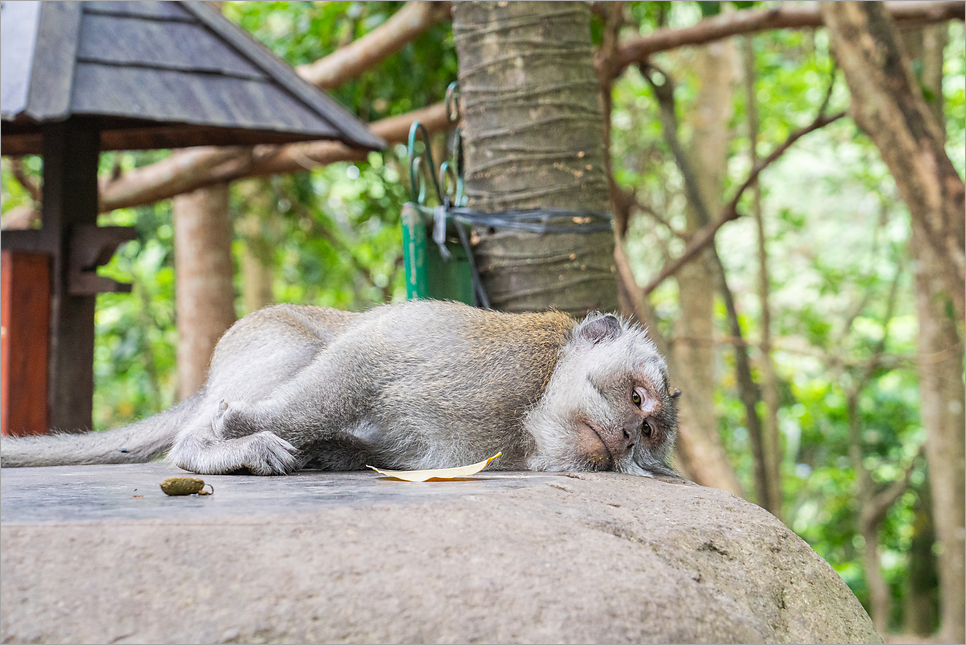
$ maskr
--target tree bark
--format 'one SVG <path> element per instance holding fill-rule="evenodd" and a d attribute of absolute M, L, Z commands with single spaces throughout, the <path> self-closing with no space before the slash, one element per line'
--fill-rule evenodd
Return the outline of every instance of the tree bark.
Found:
<path fill-rule="evenodd" d="M 918 497 L 914 507 L 913 532 L 909 554 L 909 562 L 904 607 L 904 627 L 907 632 L 920 635 L 930 635 L 935 631 L 939 617 L 938 592 L 939 584 L 936 557 L 932 550 L 936 539 L 933 516 L 933 501 L 928 478 L 918 488 Z M 948 25 L 938 25 L 903 33 L 905 43 L 912 59 L 921 61 L 919 80 L 922 86 L 930 91 L 931 96 L 924 96 L 938 123 L 944 128 L 942 79 L 944 54 L 943 50 L 947 40 Z M 927 320 L 929 328 L 934 325 L 929 307 L 917 312 L 920 321 Z M 910 244 L 910 251 L 916 264 L 914 245 Z M 921 381 L 920 389 L 925 386 Z"/>
<path fill-rule="evenodd" d="M 874 142 L 895 180 L 900 193 L 912 216 L 912 225 L 941 261 L 939 270 L 960 322 L 964 321 L 964 299 L 966 264 L 966 193 L 963 182 L 945 152 L 942 129 L 923 98 L 903 51 L 897 29 L 880 2 L 822 2 L 820 8 L 831 36 L 836 58 L 846 77 L 852 94 L 850 113 L 858 125 Z"/>
<path fill-rule="evenodd" d="M 562 208 L 610 212 L 604 151 L 604 131 L 600 90 L 593 66 L 589 4 L 573 2 L 466 2 L 456 2 L 453 11 L 454 38 L 460 63 L 459 77 L 463 102 L 462 122 L 465 154 L 465 189 L 469 207 L 486 212 L 526 208 Z M 611 311 L 617 308 L 613 233 L 536 234 L 479 228 L 474 230 L 476 259 L 492 307 L 509 311 L 543 310 L 551 307 L 579 315 L 595 309 Z"/>
<path fill-rule="evenodd" d="M 236 319 L 234 304 L 233 269 L 231 250 L 232 230 L 229 218 L 229 185 L 224 184 L 201 189 L 176 197 L 173 202 L 175 237 L 176 302 L 179 339 L 177 354 L 180 398 L 184 399 L 194 394 L 204 384 L 211 355 L 217 341 Z"/>
<path fill-rule="evenodd" d="M 888 619 L 891 599 L 888 585 L 882 573 L 881 566 L 881 557 L 879 539 L 879 525 L 863 524 L 857 527 L 864 540 L 863 553 L 863 559 L 866 581 L 869 591 L 869 614 L 877 631 L 880 635 L 886 633 L 888 628 Z"/>

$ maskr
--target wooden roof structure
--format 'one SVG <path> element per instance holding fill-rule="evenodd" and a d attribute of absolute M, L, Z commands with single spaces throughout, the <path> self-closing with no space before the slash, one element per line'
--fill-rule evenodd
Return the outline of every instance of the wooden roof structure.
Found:
<path fill-rule="evenodd" d="M 353 148 L 382 149 L 386 144 L 327 95 L 298 76 L 292 68 L 234 24 L 200 2 L 140 2 L 136 1 L 32 2 L 0 2 L 0 126 L 4 155 L 38 154 L 42 152 L 41 124 L 79 119 L 100 132 L 100 150 L 171 148 L 204 145 L 245 145 L 327 139 L 339 140 Z"/>

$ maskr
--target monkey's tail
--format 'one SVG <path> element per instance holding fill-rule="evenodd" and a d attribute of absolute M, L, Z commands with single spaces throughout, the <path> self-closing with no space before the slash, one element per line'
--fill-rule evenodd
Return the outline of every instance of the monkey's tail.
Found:
<path fill-rule="evenodd" d="M 195 395 L 166 411 L 126 426 L 109 431 L 78 433 L 55 432 L 47 435 L 10 438 L 4 438 L 0 443 L 0 467 L 23 467 L 69 465 L 143 463 L 164 455 L 172 446 L 179 429 L 199 404 L 201 398 Z"/>

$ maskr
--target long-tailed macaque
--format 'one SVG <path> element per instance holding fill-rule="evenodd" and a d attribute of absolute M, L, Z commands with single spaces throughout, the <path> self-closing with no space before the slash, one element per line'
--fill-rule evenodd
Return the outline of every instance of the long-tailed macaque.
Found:
<path fill-rule="evenodd" d="M 668 384 L 666 363 L 641 329 L 608 314 L 593 313 L 579 322 L 560 312 L 513 314 L 487 311 L 451 302 L 413 301 L 352 313 L 310 306 L 278 305 L 250 314 L 237 322 L 217 343 L 206 384 L 198 393 L 163 413 L 112 431 L 3 439 L 1 462 L 3 467 L 144 462 L 167 453 L 170 461 L 188 471 L 203 474 L 251 473 L 261 475 L 286 474 L 300 469 L 353 470 L 371 466 L 400 469 L 432 469 L 470 464 L 502 452 L 494 467 L 507 470 L 608 470 L 646 475 L 675 475 L 666 464 L 676 436 L 676 409 Z"/>

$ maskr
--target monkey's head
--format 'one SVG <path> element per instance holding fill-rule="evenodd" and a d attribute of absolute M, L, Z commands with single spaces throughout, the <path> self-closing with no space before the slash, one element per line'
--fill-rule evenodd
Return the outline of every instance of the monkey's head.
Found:
<path fill-rule="evenodd" d="M 643 330 L 612 315 L 594 313 L 575 326 L 570 340 L 563 348 L 557 365 L 543 397 L 528 415 L 526 424 L 534 437 L 537 448 L 528 465 L 534 470 L 606 470 L 652 476 L 676 476 L 667 463 L 676 438 L 677 418 L 674 397 L 668 386 L 667 365 Z"/>

